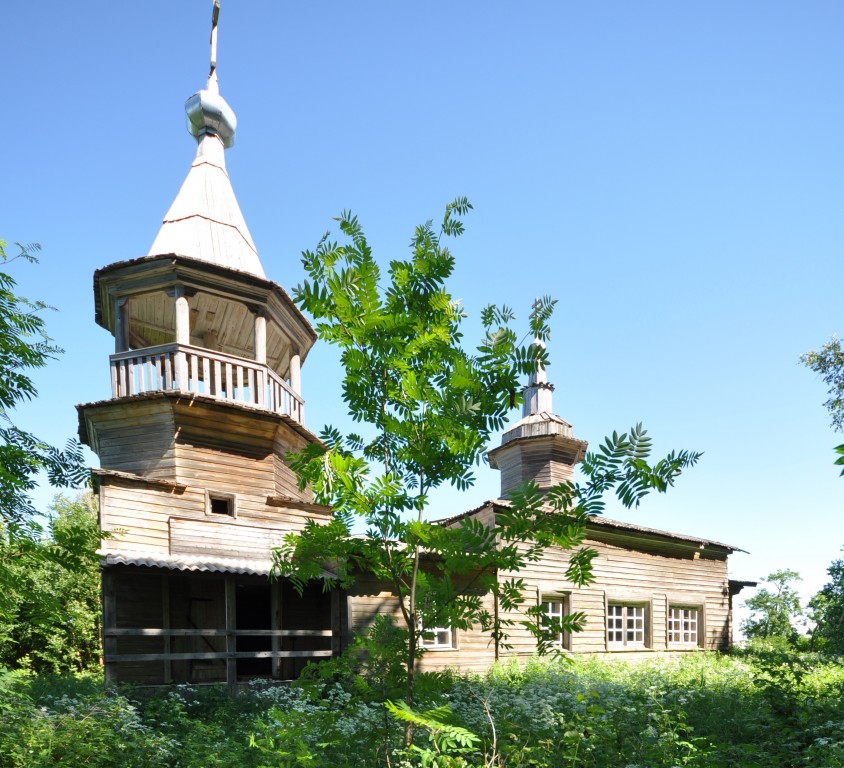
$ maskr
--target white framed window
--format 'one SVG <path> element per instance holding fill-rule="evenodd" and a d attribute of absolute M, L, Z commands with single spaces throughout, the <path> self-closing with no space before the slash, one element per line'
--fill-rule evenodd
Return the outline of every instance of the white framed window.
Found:
<path fill-rule="evenodd" d="M 634 604 L 610 602 L 607 606 L 607 616 L 606 621 L 607 643 L 609 648 L 642 648 L 646 647 L 648 636 L 648 612 L 646 604 Z"/>
<path fill-rule="evenodd" d="M 554 620 L 561 621 L 569 612 L 568 598 L 563 595 L 547 595 L 542 597 L 540 605 L 541 615 L 541 626 L 546 629 Z M 569 634 L 565 632 L 559 632 L 552 641 L 554 645 L 564 648 L 568 648 L 569 644 Z"/>
<path fill-rule="evenodd" d="M 668 613 L 668 645 L 676 645 L 695 646 L 699 645 L 701 634 L 701 610 L 699 606 L 670 605 Z"/>
<path fill-rule="evenodd" d="M 439 627 L 425 628 L 420 626 L 419 647 L 429 650 L 449 650 L 455 648 L 455 633 L 452 627 Z"/>

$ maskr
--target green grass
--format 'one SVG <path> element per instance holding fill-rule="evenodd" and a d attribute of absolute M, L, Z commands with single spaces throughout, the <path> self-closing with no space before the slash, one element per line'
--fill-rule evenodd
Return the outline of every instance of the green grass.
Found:
<path fill-rule="evenodd" d="M 803 766 L 844 767 L 844 664 L 837 660 L 762 647 L 728 657 L 705 655 L 632 664 L 576 659 L 572 661 L 536 660 L 523 667 L 500 665 L 485 676 L 423 675 L 419 684 L 420 699 L 412 719 L 419 727 L 413 750 L 400 749 L 403 724 L 383 707 L 385 688 L 341 672 L 342 664 L 291 687 L 257 684 L 233 701 L 223 689 L 175 686 L 154 694 L 128 689 L 106 692 L 97 676 L 38 677 L 20 672 L 0 672 L 0 766 L 12 768 L 51 766 L 154 766 L 158 768 L 268 768 L 302 766 L 341 768 L 380 766 L 501 766 L 623 768 L 627 767 L 784 768 Z"/>

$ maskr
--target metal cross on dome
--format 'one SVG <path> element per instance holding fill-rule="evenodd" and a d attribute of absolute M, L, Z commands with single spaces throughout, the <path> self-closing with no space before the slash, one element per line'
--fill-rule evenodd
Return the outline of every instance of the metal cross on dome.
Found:
<path fill-rule="evenodd" d="M 214 74 L 216 67 L 217 33 L 219 13 L 220 11 L 220 0 L 213 0 L 212 19 L 212 24 L 210 41 L 211 49 L 209 78 Z"/>

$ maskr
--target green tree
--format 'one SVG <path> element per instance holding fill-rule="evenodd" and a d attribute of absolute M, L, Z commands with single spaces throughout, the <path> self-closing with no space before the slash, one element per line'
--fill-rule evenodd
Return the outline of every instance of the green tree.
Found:
<path fill-rule="evenodd" d="M 801 579 L 799 572 L 785 569 L 773 572 L 761 580 L 772 585 L 773 590 L 762 588 L 753 596 L 745 601 L 744 605 L 752 611 L 752 615 L 741 623 L 741 628 L 747 639 L 781 637 L 793 644 L 797 642 L 799 635 L 794 624 L 803 614 L 799 594 L 791 585 Z"/>
<path fill-rule="evenodd" d="M 0 524 L 6 523 L 8 533 L 13 536 L 20 532 L 19 527 L 27 523 L 35 513 L 29 495 L 36 484 L 38 474 L 44 470 L 53 486 L 75 486 L 85 480 L 87 473 L 83 465 L 81 447 L 76 440 L 69 440 L 63 450 L 57 449 L 16 426 L 11 417 L 11 410 L 22 401 L 36 397 L 37 392 L 30 376 L 30 371 L 44 366 L 63 351 L 49 339 L 42 313 L 49 308 L 45 303 L 26 299 L 15 294 L 16 281 L 7 273 L 0 271 Z M 20 252 L 10 258 L 6 251 L 8 244 L 0 239 L 0 263 L 5 265 L 19 259 L 36 262 L 34 253 L 41 249 L 37 244 L 26 245 L 16 244 Z"/>
<path fill-rule="evenodd" d="M 808 352 L 800 357 L 800 362 L 813 371 L 821 376 L 824 382 L 828 387 L 828 398 L 824 405 L 827 409 L 831 417 L 831 425 L 835 431 L 844 431 L 844 351 L 838 338 L 834 336 L 820 350 Z M 840 444 L 834 451 L 840 455 L 835 464 L 844 467 L 844 445 Z M 840 474 L 844 477 L 843 467 Z"/>
<path fill-rule="evenodd" d="M 420 636 L 425 627 L 448 626 L 461 630 L 477 625 L 492 633 L 497 644 L 506 643 L 507 627 L 484 608 L 483 593 L 494 592 L 504 612 L 524 607 L 526 590 L 521 578 L 498 582 L 498 571 L 517 571 L 553 544 L 572 550 L 567 577 L 579 585 L 589 580 L 593 551 L 582 548 L 587 518 L 603 509 L 602 495 L 611 488 L 626 505 L 635 505 L 650 490 L 665 491 L 684 468 L 697 462 L 698 454 L 682 451 L 649 466 L 650 440 L 640 427 L 610 438 L 582 464 L 588 482 L 562 484 L 545 497 L 529 484 L 513 495 L 511 508 L 499 514 L 494 530 L 470 516 L 447 528 L 427 521 L 430 492 L 448 483 L 464 491 L 472 485 L 474 471 L 493 431 L 501 429 L 510 410 L 518 403 L 523 376 L 548 363 L 543 344 L 522 344 L 511 326 L 516 317 L 507 307 L 488 306 L 481 314 L 483 337 L 471 352 L 463 347 L 463 309 L 445 287 L 456 263 L 444 240 L 463 233 L 462 217 L 472 208 L 464 197 L 448 205 L 438 229 L 430 222 L 416 228 L 410 243 L 410 258 L 393 260 L 383 276 L 356 217 L 346 212 L 337 220 L 346 243 L 339 245 L 325 236 L 315 251 L 302 254 L 308 279 L 294 291 L 295 301 L 314 318 L 321 339 L 339 348 L 344 371 L 342 394 L 352 419 L 363 427 L 359 433 L 342 434 L 330 425 L 321 432 L 321 442 L 290 458 L 303 487 L 310 484 L 318 501 L 335 508 L 334 521 L 326 525 L 309 524 L 300 535 L 291 535 L 276 553 L 276 570 L 299 586 L 323 575 L 328 562 L 336 575 L 323 584 L 350 586 L 356 574 L 366 574 L 392 586 L 401 613 L 406 703 L 412 707 Z M 529 322 L 529 338 L 547 340 L 554 301 L 546 297 L 536 303 Z M 526 616 L 524 625 L 542 638 L 578 629 L 584 617 L 575 614 L 541 628 L 535 616 Z M 358 520 L 367 527 L 363 538 L 350 535 Z"/>
<path fill-rule="evenodd" d="M 813 634 L 813 640 L 817 639 L 822 649 L 835 654 L 844 654 L 844 559 L 838 558 L 826 569 L 830 580 L 811 600 L 809 604 L 812 619 L 816 624 Z"/>
<path fill-rule="evenodd" d="M 36 486 L 39 473 L 45 472 L 50 482 L 57 486 L 79 485 L 88 475 L 83 463 L 81 445 L 70 439 L 64 449 L 57 449 L 16 425 L 12 418 L 12 410 L 23 401 L 36 397 L 37 392 L 30 376 L 32 370 L 43 367 L 60 352 L 47 335 L 43 312 L 50 308 L 41 301 L 32 301 L 15 294 L 16 281 L 4 271 L 0 271 L 0 621 L 9 622 L 15 611 L 17 597 L 25 593 L 21 580 L 26 571 L 19 566 L 23 563 L 35 563 L 50 553 L 41 545 L 44 532 L 28 493 Z M 7 253 L 8 244 L 0 239 L 0 266 L 20 261 L 36 262 L 37 245 L 17 245 L 18 253 L 10 257 Z"/>
<path fill-rule="evenodd" d="M 58 495 L 52 503 L 47 528 L 41 537 L 20 542 L 14 547 L 0 547 L 0 557 L 5 558 L 4 567 L 10 572 L 8 582 L 12 589 L 4 595 L 5 610 L 0 610 L 0 665 L 11 667 L 26 667 L 38 672 L 81 671 L 98 668 L 101 655 L 99 635 L 99 559 L 96 551 L 100 538 L 95 501 L 89 492 L 73 500 Z"/>
<path fill-rule="evenodd" d="M 839 431 L 844 430 L 844 351 L 838 338 L 834 335 L 819 351 L 809 351 L 800 357 L 800 362 L 820 376 L 828 387 L 828 398 L 824 405 L 827 409 L 831 417 L 831 423 L 834 430 Z"/>

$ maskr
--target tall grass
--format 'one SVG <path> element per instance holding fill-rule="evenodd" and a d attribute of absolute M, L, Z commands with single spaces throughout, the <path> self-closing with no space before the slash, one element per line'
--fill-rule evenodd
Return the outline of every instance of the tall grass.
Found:
<path fill-rule="evenodd" d="M 585 659 L 533 661 L 526 666 L 501 665 L 482 676 L 427 675 L 421 680 L 419 712 L 412 715 L 419 728 L 413 749 L 401 749 L 402 725 L 384 707 L 385 687 L 344 672 L 343 665 L 330 666 L 295 685 L 253 684 L 247 692 L 232 700 L 223 689 L 176 686 L 153 693 L 137 690 L 104 691 L 100 680 L 91 676 L 40 678 L 22 673 L 0 673 L 0 767 L 21 768 L 62 765 L 178 768 L 271 768 L 295 766 L 322 768 L 509 766 L 612 768 L 694 766 L 709 768 L 844 768 L 844 663 L 770 647 L 760 646 L 733 656 L 700 655 L 633 664 Z"/>

